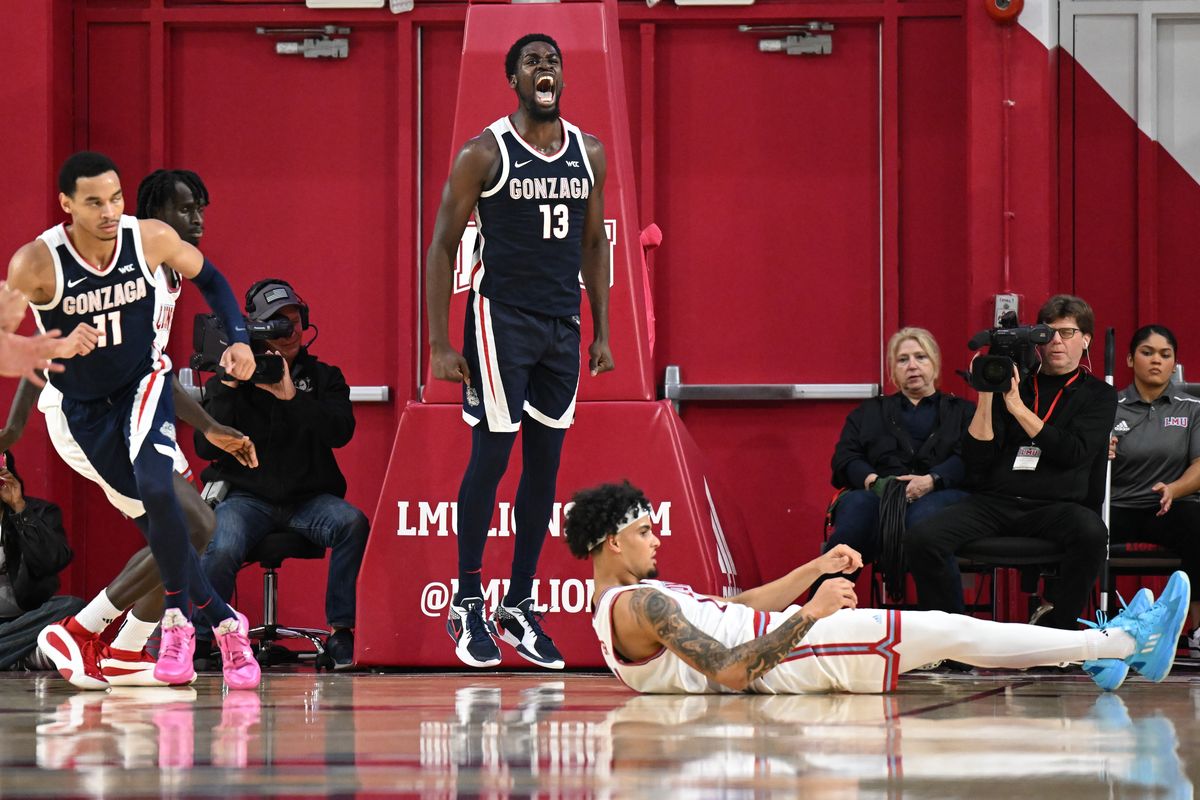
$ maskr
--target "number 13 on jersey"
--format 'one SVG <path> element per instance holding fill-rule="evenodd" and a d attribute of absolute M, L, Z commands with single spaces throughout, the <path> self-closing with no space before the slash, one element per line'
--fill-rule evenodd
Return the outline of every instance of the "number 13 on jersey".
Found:
<path fill-rule="evenodd" d="M 538 208 L 542 215 L 543 225 L 543 239 L 549 239 L 554 238 L 561 239 L 565 238 L 569 231 L 569 224 L 568 207 L 564 204 L 557 204 L 553 206 L 546 204 L 539 204 Z"/>

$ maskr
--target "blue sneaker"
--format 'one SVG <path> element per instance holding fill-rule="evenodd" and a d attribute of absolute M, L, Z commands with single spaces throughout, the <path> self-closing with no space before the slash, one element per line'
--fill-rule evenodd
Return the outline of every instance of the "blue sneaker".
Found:
<path fill-rule="evenodd" d="M 1084 661 L 1083 670 L 1105 691 L 1112 692 L 1121 686 L 1128 674 L 1129 666 L 1124 660 L 1109 658 Z M 1136 617 L 1147 611 L 1152 607 L 1154 600 L 1152 592 L 1146 588 L 1141 588 L 1135 594 L 1131 602 L 1126 603 L 1121 596 L 1117 595 L 1123 607 L 1113 621 L 1122 616 Z M 1080 620 L 1090 626 L 1099 627 L 1096 623 Z M 1099 619 L 1102 612 L 1098 612 Z"/>
<path fill-rule="evenodd" d="M 1181 631 L 1186 620 L 1191 594 L 1189 578 L 1183 571 L 1176 571 L 1172 575 L 1157 602 L 1148 610 L 1137 617 L 1127 617 L 1120 615 L 1100 628 L 1119 627 L 1135 639 L 1135 651 L 1124 661 L 1151 682 L 1160 682 L 1169 674 L 1174 661 Z"/>

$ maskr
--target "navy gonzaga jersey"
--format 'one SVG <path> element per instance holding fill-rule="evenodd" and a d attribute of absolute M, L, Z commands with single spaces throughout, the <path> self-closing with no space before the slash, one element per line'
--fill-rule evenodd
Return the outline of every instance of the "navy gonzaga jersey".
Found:
<path fill-rule="evenodd" d="M 108 396 L 147 373 L 159 353 L 155 344 L 156 281 L 152 269 L 146 264 L 137 218 L 122 215 L 112 258 L 101 270 L 89 265 L 76 251 L 62 223 L 38 237 L 50 248 L 55 268 L 54 297 L 44 305 L 32 304 L 38 326 L 43 331 L 58 328 L 66 337 L 81 323 L 89 324 L 102 331 L 97 346 L 90 354 L 65 360 L 66 371 L 50 375 L 50 381 L 66 397 L 79 400 L 93 400 Z"/>
<path fill-rule="evenodd" d="M 488 127 L 499 143 L 502 164 L 496 183 L 481 193 L 475 212 L 479 229 L 471 285 L 474 290 L 486 298 L 543 315 L 567 318 L 579 314 L 581 250 L 585 211 L 594 180 L 580 130 L 562 119 L 563 147 L 556 153 L 548 156 L 524 142 L 506 116 Z"/>

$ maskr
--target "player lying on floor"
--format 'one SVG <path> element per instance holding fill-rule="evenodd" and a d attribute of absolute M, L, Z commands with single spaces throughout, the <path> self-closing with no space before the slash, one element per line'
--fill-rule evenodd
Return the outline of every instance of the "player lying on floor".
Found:
<path fill-rule="evenodd" d="M 1181 571 L 1172 575 L 1159 600 L 1151 604 L 1144 593 L 1114 618 L 1079 632 L 994 622 L 941 612 L 858 609 L 853 583 L 841 577 L 825 581 L 805 606 L 791 604 L 823 574 L 852 572 L 862 567 L 860 554 L 843 544 L 774 581 L 726 599 L 699 594 L 687 585 L 656 580 L 659 540 L 652 530 L 649 504 L 643 492 L 627 483 L 603 485 L 577 493 L 565 525 L 565 539 L 574 556 L 592 561 L 595 587 L 593 624 L 607 665 L 622 682 L 638 691 L 651 693 L 885 691 L 896 689 L 897 675 L 947 658 L 987 668 L 1020 668 L 1080 661 L 1104 689 L 1116 689 L 1130 666 L 1151 681 L 1161 681 L 1169 674 L 1190 598 L 1189 578 Z"/>

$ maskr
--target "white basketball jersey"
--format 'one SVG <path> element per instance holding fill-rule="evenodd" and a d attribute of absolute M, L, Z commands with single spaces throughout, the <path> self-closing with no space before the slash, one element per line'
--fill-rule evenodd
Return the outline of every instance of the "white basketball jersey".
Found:
<path fill-rule="evenodd" d="M 875 692 L 894 690 L 899 666 L 900 612 L 868 609 L 845 609 L 816 622 L 801 642 L 772 670 L 751 684 L 747 691 L 759 693 L 790 693 L 840 691 Z M 690 624 L 731 649 L 773 631 L 801 609 L 795 604 L 780 612 L 759 611 L 745 605 L 699 594 L 687 585 L 647 580 L 636 584 L 610 588 L 597 599 L 593 623 L 607 667 L 624 683 L 636 691 L 651 693 L 715 693 L 735 691 L 715 682 L 665 648 L 638 663 L 622 659 L 615 646 L 612 621 L 612 605 L 621 593 L 647 587 L 671 597 Z"/>

